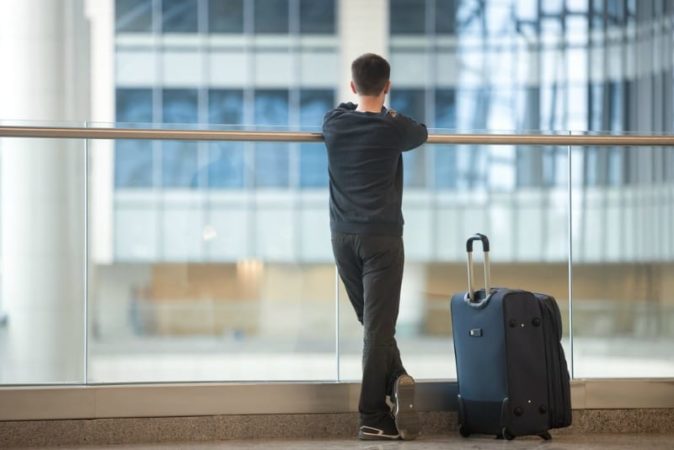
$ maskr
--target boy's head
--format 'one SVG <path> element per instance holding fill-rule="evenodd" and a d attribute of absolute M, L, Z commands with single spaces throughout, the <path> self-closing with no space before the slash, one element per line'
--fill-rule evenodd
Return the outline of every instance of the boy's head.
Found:
<path fill-rule="evenodd" d="M 354 60 L 351 66 L 352 74 L 352 88 L 354 92 L 362 96 L 378 96 L 383 93 L 386 94 L 389 88 L 390 66 L 385 59 L 378 55 L 370 53 L 366 53 Z"/>

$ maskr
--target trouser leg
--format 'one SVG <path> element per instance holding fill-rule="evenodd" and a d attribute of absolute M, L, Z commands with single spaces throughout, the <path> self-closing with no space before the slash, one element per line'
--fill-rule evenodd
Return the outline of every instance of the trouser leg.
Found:
<path fill-rule="evenodd" d="M 359 410 L 363 419 L 373 419 L 389 413 L 389 408 L 385 401 L 386 395 L 390 395 L 394 380 L 400 375 L 405 372 L 395 338 L 395 329 L 398 316 L 404 260 L 403 238 L 383 236 L 361 236 L 361 255 L 363 262 L 363 287 L 364 309 L 363 319 L 364 331 L 363 366 L 363 376 Z"/>
<path fill-rule="evenodd" d="M 383 236 L 364 236 L 335 233 L 332 237 L 332 247 L 339 273 L 358 319 L 364 326 L 363 373 L 359 410 L 362 422 L 374 421 L 390 412 L 384 397 L 391 394 L 394 381 L 401 374 L 405 372 L 395 338 L 395 326 L 398 315 L 404 258 L 403 238 Z"/>
<path fill-rule="evenodd" d="M 351 303 L 361 324 L 363 323 L 364 300 L 363 293 L 363 281 L 362 277 L 363 269 L 363 264 L 358 254 L 357 248 L 356 235 L 340 234 L 333 234 L 332 239 L 333 252 L 339 275 L 344 285 Z"/>

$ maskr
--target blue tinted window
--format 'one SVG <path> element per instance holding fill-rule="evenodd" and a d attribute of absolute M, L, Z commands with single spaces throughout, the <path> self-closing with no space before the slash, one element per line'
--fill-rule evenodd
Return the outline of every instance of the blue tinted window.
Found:
<path fill-rule="evenodd" d="M 124 123 L 135 124 L 143 123 L 148 124 L 153 122 L 153 102 L 151 89 L 127 88 L 118 88 L 116 91 L 116 121 Z"/>
<path fill-rule="evenodd" d="M 163 105 L 162 112 L 163 122 L 168 123 L 187 124 L 196 123 L 198 120 L 198 111 L 197 107 L 198 97 L 198 93 L 196 89 L 163 89 L 162 96 Z"/>
<path fill-rule="evenodd" d="M 244 29 L 244 15 L 243 0 L 209 0 L 209 31 L 212 33 L 242 33 Z"/>
<path fill-rule="evenodd" d="M 171 33 L 198 32 L 198 0 L 162 0 L 162 31 Z"/>
<path fill-rule="evenodd" d="M 162 186 L 167 187 L 194 187 L 198 186 L 197 173 L 197 146 L 196 142 L 176 141 L 164 141 L 162 145 Z M 163 106 L 162 111 L 164 123 L 188 124 L 198 122 L 198 92 L 194 89 L 165 89 L 162 94 Z"/>
<path fill-rule="evenodd" d="M 456 159 L 456 151 L 455 146 L 449 145 L 433 145 L 434 159 L 434 165 L 435 187 L 440 189 L 445 188 L 455 188 L 457 184 Z"/>
<path fill-rule="evenodd" d="M 241 125 L 243 122 L 243 91 L 239 89 L 213 89 L 209 91 L 209 112 L 208 121 L 213 124 L 228 125 Z"/>
<path fill-rule="evenodd" d="M 137 187 L 152 187 L 153 150 L 152 141 L 142 140 L 116 140 L 115 145 L 115 186 L 119 188 L 126 187 L 132 188 Z M 116 89 L 116 121 L 127 123 L 130 127 L 134 124 L 151 123 L 153 119 L 152 114 L 152 89 Z"/>
<path fill-rule="evenodd" d="M 300 0 L 300 32 L 310 34 L 335 34 L 335 0 Z"/>
<path fill-rule="evenodd" d="M 424 34 L 426 30 L 426 10 L 425 6 L 426 0 L 390 0 L 390 30 L 391 34 Z"/>
<path fill-rule="evenodd" d="M 115 23 L 117 32 L 152 32 L 152 0 L 116 0 L 115 5 Z"/>
<path fill-rule="evenodd" d="M 391 91 L 391 107 L 396 110 L 410 117 L 419 122 L 425 122 L 425 91 L 421 89 L 395 89 Z M 421 149 L 403 153 L 404 167 L 404 185 L 409 186 L 422 187 L 425 183 L 425 150 Z"/>
<path fill-rule="evenodd" d="M 284 187 L 289 185 L 289 145 L 282 143 L 255 144 L 255 185 L 261 187 Z M 272 127 L 284 129 L 288 125 L 289 103 L 288 90 L 256 90 L 255 95 L 255 125 L 262 129 Z"/>
<path fill-rule="evenodd" d="M 255 0 L 254 15 L 254 29 L 255 33 L 288 33 L 289 29 L 289 5 L 288 0 Z"/>
<path fill-rule="evenodd" d="M 435 0 L 435 32 L 439 34 L 454 34 L 456 30 L 456 16 L 457 0 Z"/>
<path fill-rule="evenodd" d="M 300 145 L 300 185 L 303 187 L 326 187 L 328 184 L 328 168 L 327 155 L 324 144 L 310 144 L 304 143 Z M 300 93 L 300 122 L 302 129 L 306 129 L 310 131 L 319 131 L 322 124 L 324 114 L 334 106 L 334 91 L 330 90 L 320 90 L 302 90 Z"/>
<path fill-rule="evenodd" d="M 391 107 L 396 110 L 401 112 L 417 121 L 421 122 L 425 122 L 425 91 L 422 89 L 392 89 L 391 94 Z"/>
<path fill-rule="evenodd" d="M 435 128 L 456 129 L 456 110 L 455 89 L 445 89 L 437 88 L 435 94 Z"/>
<path fill-rule="evenodd" d="M 245 182 L 244 177 L 244 142 L 228 142 L 224 141 L 208 143 L 208 163 L 207 168 L 208 186 L 216 188 L 242 188 Z M 210 90 L 209 95 L 209 123 L 225 125 L 239 125 L 243 123 L 243 90 Z"/>
<path fill-rule="evenodd" d="M 432 147 L 434 156 L 434 166 L 435 186 L 439 188 L 450 188 L 455 187 L 456 177 L 455 169 L 456 161 L 455 162 L 456 153 L 451 146 L 436 145 Z M 435 96 L 435 127 L 450 130 L 456 129 L 456 114 L 455 89 L 436 89 Z M 441 132 L 448 132 L 444 130 Z"/>

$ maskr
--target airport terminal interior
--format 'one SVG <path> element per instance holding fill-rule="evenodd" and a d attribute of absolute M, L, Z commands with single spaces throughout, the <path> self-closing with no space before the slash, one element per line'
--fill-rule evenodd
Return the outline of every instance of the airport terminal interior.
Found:
<path fill-rule="evenodd" d="M 674 0 L 4 0 L 0 6 L 0 447 L 138 448 L 305 449 L 669 449 L 674 448 Z M 418 441 L 362 442 L 356 438 L 364 335 L 335 268 L 330 232 L 328 155 L 320 133 L 325 113 L 341 102 L 357 101 L 349 86 L 352 60 L 369 52 L 384 56 L 391 64 L 391 90 L 385 105 L 428 125 L 429 142 L 403 155 L 405 264 L 396 337 L 406 369 L 416 380 L 422 433 Z M 450 299 L 467 288 L 465 240 L 478 231 L 490 236 L 492 285 L 547 293 L 556 299 L 562 318 L 562 344 L 571 378 L 572 427 L 553 431 L 552 443 L 529 437 L 508 441 L 486 436 L 460 437 L 457 422 L 457 381 Z M 481 255 L 476 251 L 477 280 L 482 280 Z"/>

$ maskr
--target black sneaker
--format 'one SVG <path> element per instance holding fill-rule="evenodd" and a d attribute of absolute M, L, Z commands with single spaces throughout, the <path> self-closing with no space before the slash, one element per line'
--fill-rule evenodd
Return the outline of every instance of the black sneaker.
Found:
<path fill-rule="evenodd" d="M 396 427 L 400 435 L 403 440 L 413 440 L 417 438 L 420 426 L 418 416 L 414 406 L 415 398 L 415 382 L 413 378 L 407 374 L 403 374 L 396 379 L 393 388 L 393 399 L 395 403 L 393 411 Z"/>
<path fill-rule="evenodd" d="M 400 439 L 400 435 L 396 427 L 393 417 L 387 415 L 376 422 L 360 425 L 358 436 L 360 440 L 395 440 Z"/>

